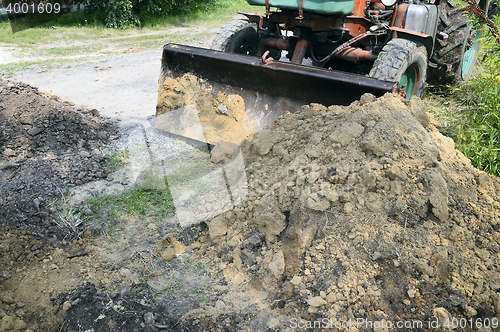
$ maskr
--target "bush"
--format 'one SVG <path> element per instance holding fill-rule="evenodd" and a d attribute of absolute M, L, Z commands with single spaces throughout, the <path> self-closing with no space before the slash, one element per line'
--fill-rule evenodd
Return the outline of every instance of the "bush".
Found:
<path fill-rule="evenodd" d="M 85 6 L 85 12 L 86 16 L 98 22 L 105 24 L 106 27 L 115 28 L 121 28 L 131 26 L 135 26 L 140 23 L 132 1 L 128 0 L 87 0 L 84 2 Z"/>
<path fill-rule="evenodd" d="M 466 85 L 459 89 L 459 95 L 469 108 L 469 122 L 458 127 L 455 134 L 455 139 L 457 146 L 472 162 L 475 167 L 485 171 L 493 175 L 500 176 L 500 66 L 490 65 L 486 65 L 487 74 L 476 78 Z"/>
<path fill-rule="evenodd" d="M 454 136 L 457 146 L 472 162 L 475 167 L 485 171 L 493 175 L 500 176 L 500 46 L 490 28 L 485 33 L 483 40 L 483 63 L 485 74 L 476 77 L 466 84 L 458 87 L 455 95 L 469 108 L 467 123 L 457 126 Z M 500 26 L 500 16 L 494 18 L 495 26 Z"/>
<path fill-rule="evenodd" d="M 197 11 L 208 10 L 219 3 L 219 0 L 126 0 L 85 0 L 85 13 L 89 18 L 106 25 L 106 27 L 117 28 L 142 25 L 145 21 L 161 18 L 170 15 L 186 14 Z"/>

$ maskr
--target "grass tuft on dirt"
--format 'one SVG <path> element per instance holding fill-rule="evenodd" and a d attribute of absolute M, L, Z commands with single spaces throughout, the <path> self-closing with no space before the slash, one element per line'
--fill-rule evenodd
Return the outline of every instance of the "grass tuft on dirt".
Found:
<path fill-rule="evenodd" d="M 153 222 L 159 222 L 174 215 L 175 209 L 172 197 L 169 190 L 159 190 L 145 189 L 137 186 L 131 189 L 123 191 L 120 195 L 102 195 L 91 198 L 85 204 L 97 214 L 86 217 L 87 222 L 96 221 L 100 222 L 103 229 L 106 233 L 113 232 L 115 226 L 119 223 L 120 219 L 129 216 L 135 216 L 143 218 Z"/>
<path fill-rule="evenodd" d="M 130 152 L 127 148 L 126 150 L 117 152 L 111 154 L 106 163 L 104 167 L 107 168 L 111 169 L 113 171 L 117 171 L 120 167 L 124 165 L 129 158 L 130 154 Z"/>

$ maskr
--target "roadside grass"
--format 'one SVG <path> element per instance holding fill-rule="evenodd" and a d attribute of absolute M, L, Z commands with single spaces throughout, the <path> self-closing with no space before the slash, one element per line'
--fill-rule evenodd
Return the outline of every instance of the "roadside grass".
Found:
<path fill-rule="evenodd" d="M 33 28 L 13 33 L 8 20 L 0 20 L 0 50 L 10 55 L 9 63 L 0 64 L 1 77 L 8 78 L 14 77 L 16 72 L 22 71 L 34 66 L 41 72 L 70 63 L 76 64 L 91 61 L 105 55 L 138 52 L 152 49 L 160 51 L 162 46 L 170 42 L 179 43 L 194 43 L 208 40 L 220 28 L 234 17 L 237 11 L 260 12 L 262 8 L 248 5 L 245 0 L 221 0 L 209 11 L 202 10 L 180 15 L 173 15 L 159 19 L 148 21 L 140 27 L 123 29 L 106 28 L 101 24 L 86 19 L 83 10 L 63 15 L 54 20 Z"/>
<path fill-rule="evenodd" d="M 227 21 L 239 11 L 242 12 L 254 12 L 263 14 L 266 9 L 262 10 L 262 6 L 251 6 L 244 0 L 220 0 L 217 5 L 211 6 L 210 10 L 201 10 L 185 14 L 167 16 L 155 19 L 150 19 L 143 24 L 143 27 L 151 28 L 153 29 L 165 26 L 181 26 L 187 23 L 187 22 L 210 23 L 211 26 L 218 27 L 221 22 Z"/>
<path fill-rule="evenodd" d="M 144 35 L 132 36 L 121 39 L 111 39 L 105 42 L 102 39 L 98 44 L 93 40 L 80 42 L 76 45 L 70 43 L 66 44 L 52 45 L 34 45 L 28 44 L 21 46 L 11 47 L 16 50 L 12 54 L 23 54 L 26 56 L 15 59 L 12 63 L 0 64 L 0 69 L 1 75 L 5 78 L 10 78 L 14 76 L 16 72 L 34 68 L 39 72 L 43 72 L 55 68 L 61 68 L 65 65 L 74 65 L 96 59 L 105 55 L 114 54 L 122 54 L 133 53 L 153 49 L 161 53 L 161 47 L 169 42 L 182 43 L 187 43 L 199 41 L 210 37 L 213 33 L 205 32 L 192 34 L 190 30 L 183 33 L 175 33 L 171 34 L 163 33 L 158 33 L 154 35 Z M 30 60 L 29 54 L 40 60 Z"/>
<path fill-rule="evenodd" d="M 33 28 L 13 33 L 8 20 L 0 20 L 0 43 L 16 45 L 24 45 L 28 44 L 35 45 L 46 44 L 52 42 L 91 40 L 97 38 L 127 36 L 131 34 L 141 34 L 178 27 L 185 27 L 203 24 L 207 24 L 212 27 L 221 27 L 221 24 L 231 19 L 239 11 L 262 12 L 262 8 L 248 5 L 245 0 L 221 0 L 218 6 L 213 7 L 211 11 L 199 11 L 187 14 L 173 15 L 150 21 L 143 26 L 138 28 L 118 29 L 107 28 L 95 22 L 86 20 L 83 11 L 79 11 L 63 15 L 54 20 Z"/>

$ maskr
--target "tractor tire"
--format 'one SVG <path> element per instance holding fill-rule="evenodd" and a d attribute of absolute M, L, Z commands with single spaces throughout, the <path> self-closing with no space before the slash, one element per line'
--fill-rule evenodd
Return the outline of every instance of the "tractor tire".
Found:
<path fill-rule="evenodd" d="M 399 82 L 399 89 L 405 91 L 407 100 L 414 96 L 421 97 L 425 86 L 427 67 L 427 52 L 425 46 L 419 43 L 400 38 L 396 38 L 391 40 L 387 43 L 379 54 L 369 74 L 370 77 L 385 81 Z"/>
<path fill-rule="evenodd" d="M 433 54 L 430 60 L 430 64 L 428 72 L 428 82 L 435 84 L 458 84 L 469 79 L 477 57 L 480 47 L 480 43 L 481 31 L 474 31 L 471 26 L 467 24 L 468 19 L 463 12 L 452 12 L 460 7 L 451 0 L 442 0 L 439 5 L 439 15 L 437 32 L 448 35 L 447 41 L 436 38 Z M 487 0 L 480 1 L 480 8 L 487 8 Z"/>
<path fill-rule="evenodd" d="M 245 20 L 235 20 L 223 26 L 214 39 L 211 46 L 211 49 L 224 52 L 248 55 L 253 56 L 261 56 L 258 54 L 259 44 L 259 37 L 256 24 Z M 269 56 L 278 61 L 281 56 L 281 50 L 270 48 L 270 52 Z"/>

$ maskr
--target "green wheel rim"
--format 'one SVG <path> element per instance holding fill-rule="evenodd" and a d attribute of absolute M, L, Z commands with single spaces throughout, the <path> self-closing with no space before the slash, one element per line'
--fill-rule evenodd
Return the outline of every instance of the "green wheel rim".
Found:
<path fill-rule="evenodd" d="M 462 79 L 465 79 L 469 74 L 473 66 L 477 51 L 478 51 L 479 41 L 481 33 L 480 29 L 475 34 L 474 38 L 471 45 L 467 47 L 464 53 L 464 55 L 462 63 L 462 69 L 461 71 L 462 75 Z"/>
<path fill-rule="evenodd" d="M 405 72 L 404 72 L 398 85 L 398 88 L 403 90 L 406 94 L 406 99 L 409 99 L 416 94 L 417 83 L 418 77 L 418 73 L 417 69 L 415 65 L 411 65 L 413 66 L 408 67 Z"/>

